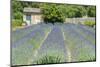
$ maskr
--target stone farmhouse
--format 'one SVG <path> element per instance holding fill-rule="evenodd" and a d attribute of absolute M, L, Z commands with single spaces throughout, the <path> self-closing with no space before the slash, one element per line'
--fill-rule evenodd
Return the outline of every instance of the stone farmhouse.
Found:
<path fill-rule="evenodd" d="M 24 8 L 23 13 L 24 13 L 23 16 L 23 21 L 26 22 L 27 25 L 37 24 L 43 21 L 42 18 L 42 13 L 41 9 L 37 8 Z"/>

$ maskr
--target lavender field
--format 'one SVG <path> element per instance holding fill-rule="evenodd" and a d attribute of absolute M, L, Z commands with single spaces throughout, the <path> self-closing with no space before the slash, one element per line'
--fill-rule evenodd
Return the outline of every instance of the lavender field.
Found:
<path fill-rule="evenodd" d="M 37 64 L 37 61 L 43 57 L 46 56 L 55 56 L 60 57 L 60 61 L 59 63 L 67 62 L 71 62 L 88 61 L 94 61 L 95 59 L 95 51 L 96 47 L 95 42 L 95 30 L 94 28 L 82 25 L 76 24 L 64 23 L 66 24 L 53 24 L 55 25 L 49 24 L 40 24 L 34 25 L 21 29 L 17 29 L 16 31 L 12 31 L 12 35 L 11 37 L 12 43 L 11 48 L 12 46 L 12 65 L 22 65 Z"/>

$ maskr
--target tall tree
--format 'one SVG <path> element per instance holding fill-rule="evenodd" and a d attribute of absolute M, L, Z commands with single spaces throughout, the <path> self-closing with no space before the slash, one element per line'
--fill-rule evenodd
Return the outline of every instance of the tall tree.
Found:
<path fill-rule="evenodd" d="M 88 8 L 88 16 L 91 17 L 95 17 L 96 15 L 96 7 L 90 6 Z"/>
<path fill-rule="evenodd" d="M 43 15 L 44 21 L 49 22 L 53 22 L 51 23 L 58 22 L 63 22 L 65 19 L 64 13 L 59 9 L 61 8 L 56 6 L 58 5 L 54 4 L 43 4 L 42 11 L 43 9 Z"/>

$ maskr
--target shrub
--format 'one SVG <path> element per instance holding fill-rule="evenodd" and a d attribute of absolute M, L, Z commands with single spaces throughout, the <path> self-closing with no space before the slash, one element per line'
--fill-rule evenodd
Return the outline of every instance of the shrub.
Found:
<path fill-rule="evenodd" d="M 87 11 L 88 9 L 87 13 L 89 17 L 96 17 L 96 7 L 91 7 L 93 6 L 89 7 L 88 7 Z"/>
<path fill-rule="evenodd" d="M 63 23 L 65 19 L 64 13 L 62 12 L 61 7 L 57 7 L 57 5 L 55 4 L 48 5 L 46 4 L 42 7 L 41 7 L 43 11 L 43 17 L 45 22 L 49 23 L 53 23 L 54 24 L 56 22 Z"/>
<path fill-rule="evenodd" d="M 49 64 L 56 63 L 60 63 L 61 61 L 61 57 L 55 56 L 51 56 L 47 55 L 45 56 L 44 56 L 37 61 L 37 64 Z"/>
<path fill-rule="evenodd" d="M 93 21 L 86 21 L 82 24 L 93 27 L 96 23 Z"/>
<path fill-rule="evenodd" d="M 12 20 L 12 27 L 22 26 L 22 22 L 23 24 L 22 20 L 19 20 L 15 19 L 17 20 Z"/>

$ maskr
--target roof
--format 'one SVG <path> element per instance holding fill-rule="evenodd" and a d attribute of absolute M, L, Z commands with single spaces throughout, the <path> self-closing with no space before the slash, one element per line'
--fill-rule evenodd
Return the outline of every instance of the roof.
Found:
<path fill-rule="evenodd" d="M 41 13 L 41 9 L 39 8 L 24 8 L 23 12 L 27 12 L 34 13 Z"/>

